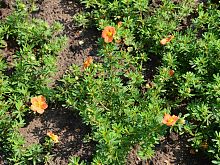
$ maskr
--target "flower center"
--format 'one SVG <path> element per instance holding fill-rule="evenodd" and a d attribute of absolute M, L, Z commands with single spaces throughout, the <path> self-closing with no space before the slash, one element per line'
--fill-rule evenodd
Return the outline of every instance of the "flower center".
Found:
<path fill-rule="evenodd" d="M 42 104 L 42 102 L 38 101 L 37 103 L 36 101 L 36 106 L 39 108 L 41 108 Z"/>
<path fill-rule="evenodd" d="M 40 102 L 38 100 L 36 103 L 37 108 L 38 107 L 40 106 Z"/>
<path fill-rule="evenodd" d="M 111 36 L 113 35 L 111 31 L 109 31 L 108 33 L 107 31 L 107 36 L 109 37 L 113 37 Z"/>
<path fill-rule="evenodd" d="M 173 118 L 169 118 L 171 119 L 167 119 L 169 120 L 166 122 L 171 123 L 175 120 Z"/>

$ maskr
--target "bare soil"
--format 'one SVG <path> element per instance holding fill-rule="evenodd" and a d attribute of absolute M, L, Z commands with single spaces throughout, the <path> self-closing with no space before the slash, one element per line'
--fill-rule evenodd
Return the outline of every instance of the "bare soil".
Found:
<path fill-rule="evenodd" d="M 205 155 L 202 151 L 197 152 L 190 147 L 190 143 L 186 140 L 190 138 L 186 136 L 180 136 L 177 134 L 172 132 L 165 137 L 163 137 L 160 141 L 160 143 L 156 145 L 155 149 L 155 153 L 152 159 L 148 160 L 142 160 L 137 156 L 137 152 L 139 148 L 138 146 L 135 146 L 131 151 L 128 157 L 127 161 L 127 165 L 211 165 L 211 163 L 209 159 Z"/>
<path fill-rule="evenodd" d="M 92 56 L 96 55 L 96 50 L 97 46 L 96 43 L 97 39 L 100 34 L 99 33 L 96 29 L 83 29 L 74 25 L 72 16 L 73 17 L 77 12 L 83 11 L 83 7 L 78 3 L 74 1 L 70 0 L 41 0 L 41 3 L 38 4 L 39 8 L 39 12 L 35 13 L 33 16 L 37 18 L 40 18 L 46 21 L 51 25 L 54 21 L 58 21 L 64 25 L 64 30 L 62 34 L 62 35 L 66 35 L 68 38 L 68 42 L 65 48 L 58 56 L 58 71 L 56 75 L 55 74 L 54 79 L 58 79 L 63 75 L 70 65 L 75 64 L 82 65 L 83 61 L 88 57 L 86 56 Z M 84 44 L 79 44 L 82 43 Z"/>
<path fill-rule="evenodd" d="M 149 165 L 211 165 L 210 161 L 208 159 L 202 151 L 197 152 L 191 148 L 190 143 L 186 140 L 190 138 L 186 136 L 180 136 L 174 133 L 170 133 L 166 138 L 162 139 L 161 138 L 160 144 L 157 145 L 156 148 L 155 156 L 149 161 L 148 162 Z"/>
<path fill-rule="evenodd" d="M 51 131 L 59 137 L 59 143 L 55 144 L 52 153 L 52 158 L 47 165 L 64 165 L 68 164 L 68 160 L 70 156 L 79 156 L 83 160 L 90 161 L 92 160 L 92 156 L 95 150 L 95 143 L 91 141 L 92 142 L 84 142 L 84 137 L 90 133 L 90 128 L 83 123 L 78 113 L 73 111 L 73 110 L 56 105 L 51 105 L 52 108 L 46 110 L 44 114 L 36 116 L 32 114 L 28 115 L 26 119 L 27 123 L 26 126 L 20 129 L 20 133 L 22 134 L 26 141 L 26 146 L 33 144 L 39 143 L 43 144 L 46 136 L 47 136 L 47 132 Z"/>

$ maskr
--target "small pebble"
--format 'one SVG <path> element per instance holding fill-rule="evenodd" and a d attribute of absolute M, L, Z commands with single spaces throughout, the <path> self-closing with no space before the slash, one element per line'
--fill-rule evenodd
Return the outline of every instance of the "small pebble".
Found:
<path fill-rule="evenodd" d="M 80 40 L 79 43 L 79 45 L 83 45 L 84 43 L 84 41 Z"/>

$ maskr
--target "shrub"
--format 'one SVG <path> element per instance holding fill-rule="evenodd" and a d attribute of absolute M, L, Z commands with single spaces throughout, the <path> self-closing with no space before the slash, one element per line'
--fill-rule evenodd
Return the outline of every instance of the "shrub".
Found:
<path fill-rule="evenodd" d="M 142 150 L 146 149 L 148 157 L 154 142 L 151 137 L 147 137 L 143 130 L 147 130 L 159 137 L 156 130 L 157 126 L 161 129 L 159 120 L 164 112 L 170 112 L 183 117 L 181 120 L 185 125 L 180 125 L 173 130 L 187 133 L 191 135 L 192 146 L 209 154 L 214 164 L 219 164 L 219 148 L 219 75 L 219 14 L 218 5 L 210 1 L 203 3 L 196 3 L 193 1 L 184 0 L 179 2 L 164 0 L 157 2 L 144 0 L 108 1 L 106 0 L 98 1 L 85 0 L 81 2 L 91 11 L 90 15 L 86 14 L 91 22 L 95 23 L 98 29 L 102 31 L 105 27 L 112 26 L 117 30 L 113 40 L 106 44 L 104 39 L 99 39 L 99 43 L 100 47 L 98 55 L 102 57 L 102 63 L 95 64 L 90 68 L 82 73 L 73 70 L 72 76 L 65 77 L 65 88 L 73 94 L 67 93 L 68 103 L 79 110 L 86 122 L 90 123 L 95 131 L 94 136 L 99 143 L 98 155 L 102 158 L 104 164 L 110 164 L 115 159 L 116 164 L 121 163 L 122 157 L 117 160 L 117 156 L 126 155 L 127 149 L 121 145 L 125 144 L 129 146 L 142 141 L 149 142 Z M 124 136 L 123 134 L 110 133 L 111 131 L 115 132 L 113 126 L 116 122 L 120 129 L 131 126 L 134 130 L 135 136 Z M 150 69 L 148 65 L 154 61 L 149 62 L 150 58 L 155 56 L 159 59 L 160 64 L 153 76 L 148 77 Z M 121 147 L 115 147 L 113 156 L 109 157 L 114 144 Z M 69 86 L 67 82 L 73 82 L 80 85 Z M 114 143 L 107 147 L 108 139 L 111 143 L 112 138 Z M 132 121 L 139 121 L 137 126 Z M 131 143 L 126 143 L 127 137 Z M 143 88 L 148 88 L 145 92 L 143 92 Z M 101 129 L 107 127 L 104 131 L 105 135 Z M 142 134 L 137 133 L 142 130 Z M 121 148 L 125 152 L 120 152 Z M 143 116 L 149 116 L 145 119 Z M 106 136 L 110 138 L 105 140 Z"/>
<path fill-rule="evenodd" d="M 164 134 L 164 128 L 162 125 L 162 119 L 163 115 L 166 111 L 163 107 L 164 101 L 160 96 L 160 86 L 156 86 L 151 89 L 148 89 L 145 93 L 143 85 L 144 80 L 139 68 L 132 70 L 129 65 L 135 66 L 134 59 L 132 60 L 125 51 L 118 52 L 118 51 L 106 56 L 103 59 L 105 63 L 92 64 L 82 72 L 80 71 L 80 67 L 76 66 L 72 67 L 71 72 L 63 78 L 61 87 L 59 86 L 60 93 L 58 97 L 61 98 L 61 96 L 66 99 L 66 103 L 79 111 L 85 122 L 92 126 L 92 139 L 98 142 L 96 155 L 92 162 L 95 164 L 123 164 L 128 153 L 132 147 L 138 144 L 142 146 L 141 154 L 148 157 L 152 156 L 152 148 L 157 141 L 161 134 Z M 120 66 L 123 62 L 123 67 Z"/>
<path fill-rule="evenodd" d="M 1 20 L 0 25 L 0 47 L 2 48 L 0 54 L 0 110 L 0 134 L 1 132 L 0 143 L 1 151 L 4 153 L 7 163 L 12 164 L 34 164 L 44 161 L 45 151 L 43 146 L 39 144 L 34 144 L 28 147 L 22 146 L 25 142 L 23 138 L 19 133 L 18 129 L 24 126 L 25 123 L 24 116 L 30 112 L 29 107 L 30 98 L 36 95 L 42 94 L 48 98 L 52 95 L 53 91 L 48 85 L 51 80 L 52 75 L 56 72 L 56 55 L 61 49 L 65 42 L 65 37 L 56 37 L 56 33 L 63 29 L 60 24 L 56 23 L 51 27 L 45 22 L 41 20 L 29 18 L 29 14 L 25 5 L 19 1 L 16 2 L 16 10 L 9 16 L 5 20 Z"/>

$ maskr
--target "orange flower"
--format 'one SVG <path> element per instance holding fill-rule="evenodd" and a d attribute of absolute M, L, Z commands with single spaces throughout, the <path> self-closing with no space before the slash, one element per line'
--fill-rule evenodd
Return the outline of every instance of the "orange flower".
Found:
<path fill-rule="evenodd" d="M 163 119 L 162 123 L 167 125 L 168 126 L 173 126 L 179 118 L 179 117 L 174 115 L 172 116 L 168 114 L 165 114 Z"/>
<path fill-rule="evenodd" d="M 47 133 L 47 137 L 48 136 L 55 142 L 53 143 L 58 143 L 59 142 L 58 137 L 58 136 L 54 134 L 50 131 Z"/>
<path fill-rule="evenodd" d="M 161 40 L 160 43 L 162 45 L 164 45 L 172 40 L 174 37 L 175 36 L 171 35 L 170 36 Z"/>
<path fill-rule="evenodd" d="M 44 96 L 40 95 L 41 96 L 38 96 L 31 98 L 31 102 L 32 104 L 30 108 L 32 110 L 35 112 L 37 112 L 41 114 L 44 112 L 44 111 L 48 106 L 46 102 L 46 98 Z"/>
<path fill-rule="evenodd" d="M 113 38 L 116 33 L 115 27 L 110 26 L 106 26 L 102 32 L 102 38 L 104 38 L 104 41 L 107 43 L 109 43 L 113 41 Z"/>
<path fill-rule="evenodd" d="M 170 69 L 172 70 L 169 70 L 169 75 L 172 77 L 174 74 L 175 73 L 174 70 Z"/>
<path fill-rule="evenodd" d="M 90 66 L 90 65 L 93 61 L 93 59 L 90 55 L 89 57 L 86 57 L 88 58 L 84 61 L 83 66 L 84 69 Z"/>

